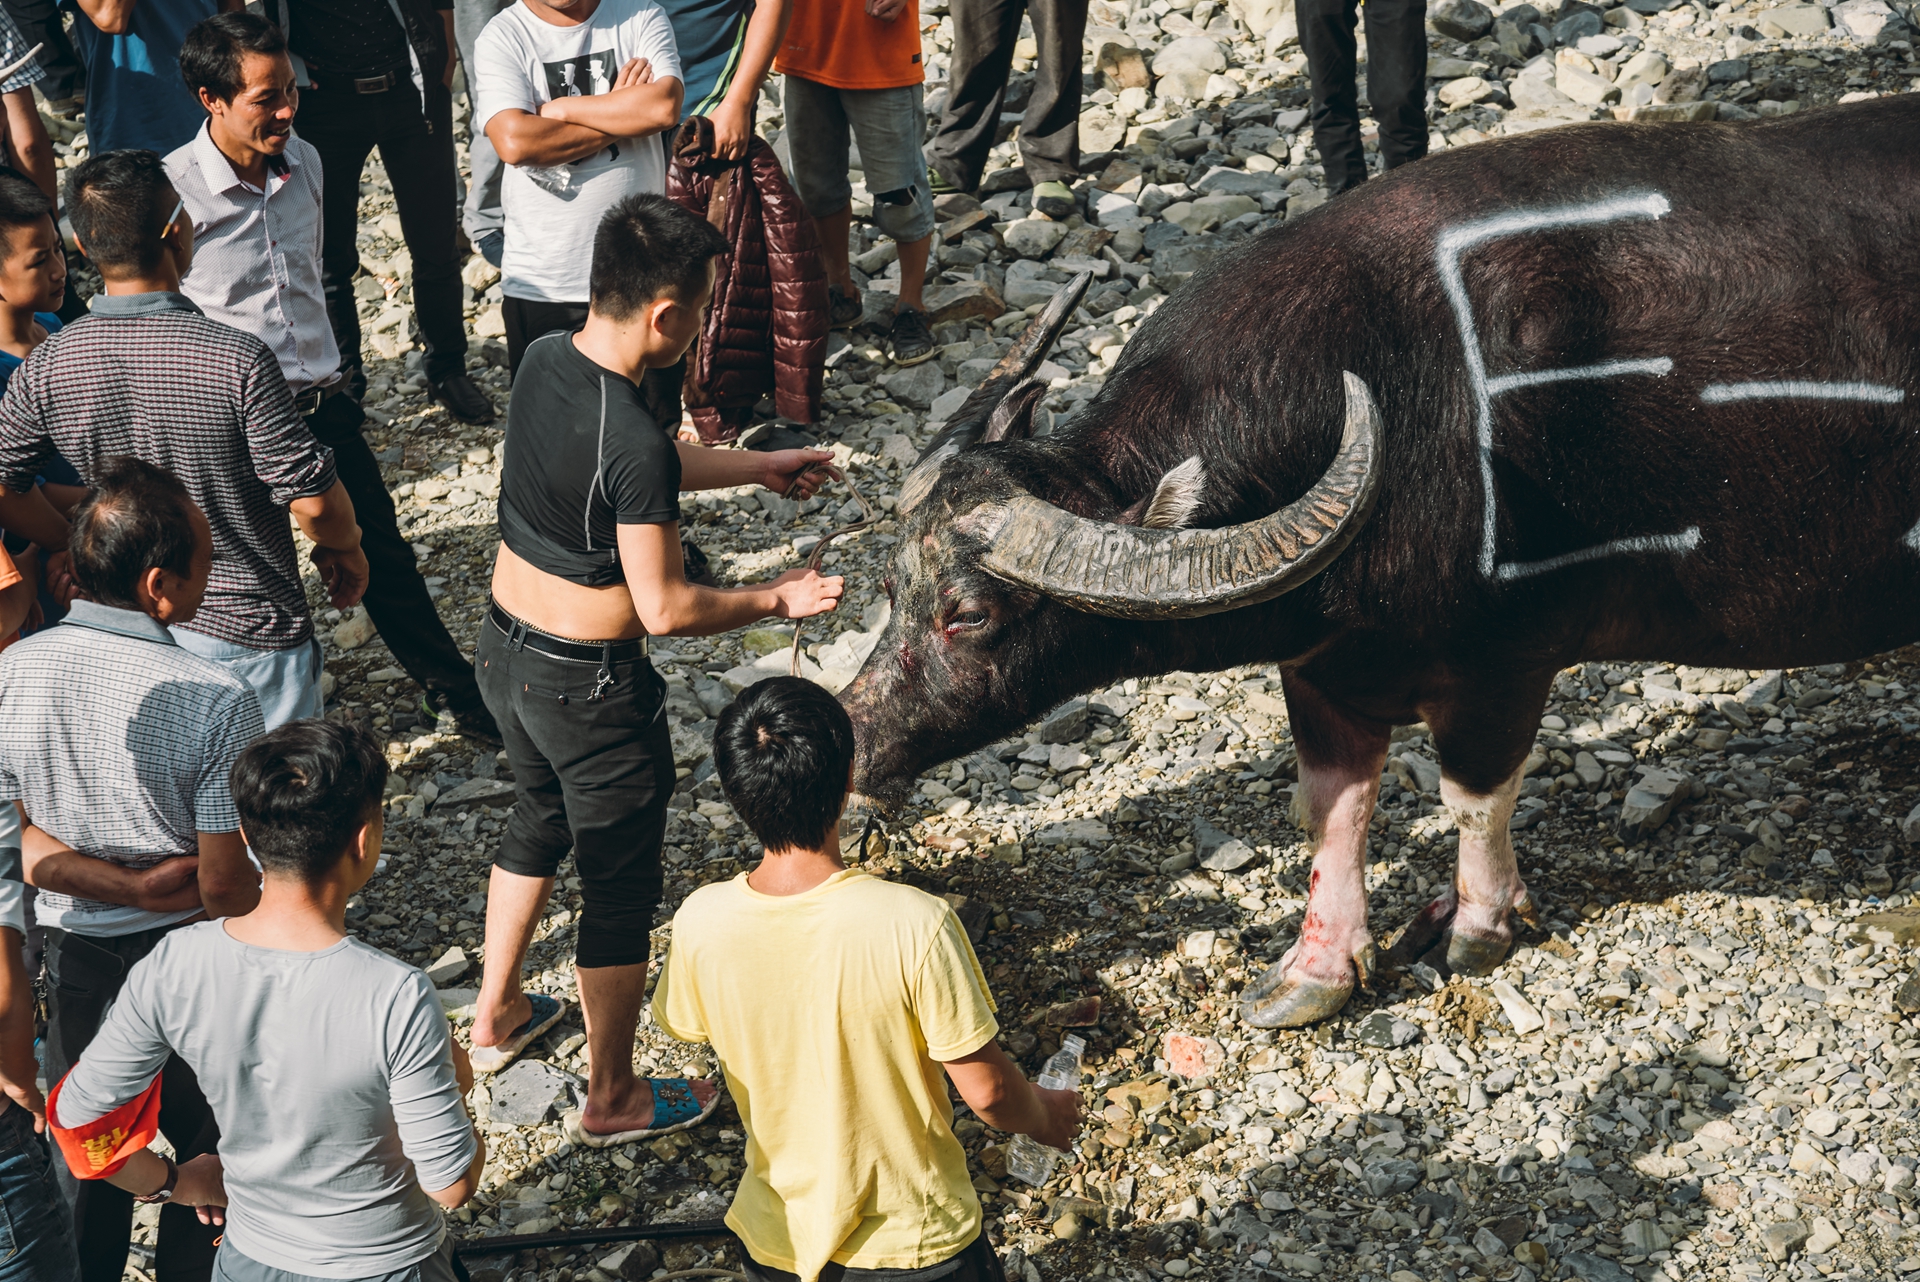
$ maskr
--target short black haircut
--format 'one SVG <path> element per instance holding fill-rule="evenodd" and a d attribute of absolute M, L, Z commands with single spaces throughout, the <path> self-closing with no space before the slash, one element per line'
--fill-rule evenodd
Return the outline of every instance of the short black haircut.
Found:
<path fill-rule="evenodd" d="M 383 750 L 371 732 L 352 722 L 332 722 L 318 718 L 290 721 L 254 739 L 240 754 L 230 774 L 231 793 L 248 843 L 266 872 L 292 875 L 311 885 L 325 875 L 346 853 L 357 830 L 378 818 L 389 770 Z"/>
<path fill-rule="evenodd" d="M 191 574 L 196 532 L 191 518 L 192 502 L 183 484 L 172 473 L 132 456 L 116 456 L 105 459 L 92 478 L 92 489 L 71 512 L 69 549 L 72 577 L 90 599 L 102 605 L 139 611 L 137 585 L 147 570 L 158 567 L 182 577 Z"/>
<path fill-rule="evenodd" d="M 721 784 L 731 805 L 769 851 L 823 848 L 831 838 L 843 807 L 854 750 L 854 732 L 849 716 L 834 697 L 814 682 L 792 677 L 775 677 L 751 686 L 720 714 L 714 739 L 714 757 Z"/>
<path fill-rule="evenodd" d="M 0 247 L 11 252 L 13 235 L 17 230 L 37 226 L 42 219 L 53 219 L 54 207 L 37 185 L 11 169 L 0 169 Z"/>
<path fill-rule="evenodd" d="M 698 298 L 705 288 L 707 261 L 727 250 L 725 237 L 709 223 L 662 195 L 636 194 L 620 199 L 604 216 L 595 235 L 590 277 L 591 308 L 615 321 L 623 321 L 663 295 L 684 303 Z"/>
<path fill-rule="evenodd" d="M 95 155 L 73 170 L 67 182 L 65 203 L 72 224 L 87 257 L 101 270 L 127 273 L 151 271 L 161 262 L 163 219 L 167 218 L 177 198 L 157 152 L 143 149 L 123 149 Z"/>
<path fill-rule="evenodd" d="M 242 64 L 247 52 L 271 56 L 287 52 L 287 39 L 276 24 L 257 14 L 240 11 L 209 16 L 191 28 L 184 38 L 178 57 L 179 68 L 189 92 L 198 103 L 200 89 L 206 89 L 215 99 L 230 103 L 243 87 Z"/>

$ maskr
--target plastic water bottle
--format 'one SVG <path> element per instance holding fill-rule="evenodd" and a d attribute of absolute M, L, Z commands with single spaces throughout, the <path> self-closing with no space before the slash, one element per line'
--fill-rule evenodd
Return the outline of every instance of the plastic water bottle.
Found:
<path fill-rule="evenodd" d="M 1014 1136 L 1006 1150 L 1006 1163 L 1009 1174 L 1035 1187 L 1047 1184 L 1064 1153 L 1023 1134 Z M 1041 1088 L 1059 1090 L 1075 1088 L 1079 1083 L 1084 1040 L 1077 1036 L 1067 1036 L 1060 1049 L 1047 1062 L 1038 1083 Z"/>

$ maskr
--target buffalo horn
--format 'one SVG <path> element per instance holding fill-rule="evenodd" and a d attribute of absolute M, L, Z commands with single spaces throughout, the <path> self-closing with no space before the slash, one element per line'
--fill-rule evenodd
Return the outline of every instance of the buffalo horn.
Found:
<path fill-rule="evenodd" d="M 1083 271 L 1061 288 L 1020 338 L 971 394 L 939 433 L 931 440 L 904 481 L 896 507 L 903 513 L 911 510 L 929 492 L 942 464 L 961 450 L 981 441 L 991 416 L 1007 393 L 1029 378 L 1045 358 L 1091 284 L 1092 273 Z"/>
<path fill-rule="evenodd" d="M 1306 494 L 1270 516 L 1241 525 L 1211 529 L 1146 529 L 1085 519 L 1025 493 L 975 510 L 958 524 L 988 544 L 981 565 L 992 575 L 1089 613 L 1142 620 L 1178 620 L 1255 605 L 1291 591 L 1322 571 L 1341 553 L 1371 513 L 1379 485 L 1382 427 L 1368 388 L 1357 375 L 1345 373 L 1346 419 L 1339 449 L 1330 467 Z"/>

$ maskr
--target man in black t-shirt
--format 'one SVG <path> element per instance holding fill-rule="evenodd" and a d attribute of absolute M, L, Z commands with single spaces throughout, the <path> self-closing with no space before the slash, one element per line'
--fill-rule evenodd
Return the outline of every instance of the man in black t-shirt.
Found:
<path fill-rule="evenodd" d="M 378 145 L 392 188 L 412 266 L 413 315 L 424 344 L 430 394 L 463 422 L 485 423 L 496 418 L 493 403 L 465 371 L 467 345 L 456 244 L 458 200 L 450 89 L 454 69 L 453 0 L 397 0 L 373 0 L 277 0 L 277 16 L 293 54 L 301 93 L 296 129 L 319 152 L 325 179 L 323 202 L 323 280 L 330 320 L 356 400 L 366 384 L 354 280 L 361 266 L 357 241 L 360 178 L 369 152 Z"/>
<path fill-rule="evenodd" d="M 843 580 L 800 569 L 761 585 L 719 590 L 687 582 L 678 531 L 679 491 L 756 484 L 803 499 L 823 480 L 829 451 L 731 452 L 676 441 L 648 415 L 639 386 L 644 372 L 677 363 L 700 329 L 724 239 L 709 223 L 650 193 L 620 200 L 600 223 L 593 249 L 590 311 L 583 329 L 541 336 L 526 350 L 509 408 L 499 506 L 502 540 L 492 582 L 493 602 L 475 653 L 480 690 L 502 729 L 517 798 L 491 874 L 484 973 L 472 1033 L 475 1071 L 495 1072 L 560 1019 L 563 1007 L 552 996 L 523 992 L 520 971 L 561 861 L 572 848 L 584 899 L 576 942 L 576 975 L 589 1033 L 590 1075 L 586 1107 L 568 1126 L 577 1143 L 621 1145 L 705 1113 L 717 1097 L 711 1082 L 635 1078 L 631 1066 L 655 909 L 662 891 L 660 852 L 676 775 L 663 706 L 665 686 L 645 655 L 647 635 L 703 636 L 728 631 L 764 617 L 803 618 L 835 608 Z"/>

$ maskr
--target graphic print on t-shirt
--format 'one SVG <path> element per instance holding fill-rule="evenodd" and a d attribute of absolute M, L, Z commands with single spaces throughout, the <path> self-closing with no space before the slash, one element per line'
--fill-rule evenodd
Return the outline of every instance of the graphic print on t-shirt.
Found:
<path fill-rule="evenodd" d="M 543 62 L 549 96 L 553 99 L 602 94 L 611 90 L 616 72 L 615 55 L 613 49 L 604 49 L 556 62 Z"/>

